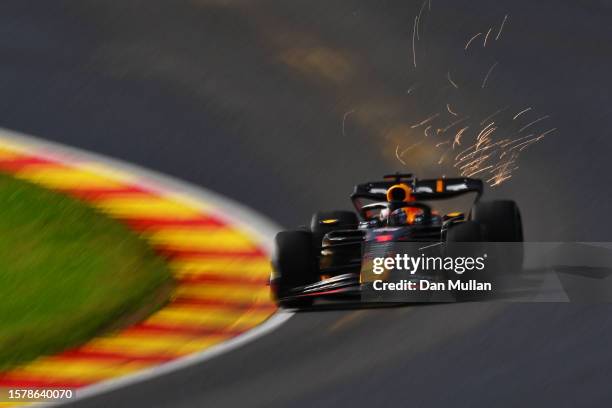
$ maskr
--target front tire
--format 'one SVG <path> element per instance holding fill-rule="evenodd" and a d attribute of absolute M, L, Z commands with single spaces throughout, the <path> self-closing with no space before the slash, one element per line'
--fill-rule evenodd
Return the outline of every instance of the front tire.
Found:
<path fill-rule="evenodd" d="M 291 297 L 291 291 L 295 288 L 316 282 L 318 278 L 315 251 L 313 245 L 313 240 L 312 233 L 305 231 L 284 231 L 278 233 L 275 238 L 275 258 L 273 262 L 275 271 L 275 275 L 272 280 L 272 290 L 273 296 L 279 306 L 290 308 L 297 308 L 310 306 L 313 302 L 311 297 Z"/>

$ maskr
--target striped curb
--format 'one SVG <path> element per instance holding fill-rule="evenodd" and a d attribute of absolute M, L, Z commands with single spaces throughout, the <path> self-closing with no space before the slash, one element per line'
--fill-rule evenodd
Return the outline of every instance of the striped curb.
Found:
<path fill-rule="evenodd" d="M 0 138 L 0 171 L 9 173 L 15 177 L 79 198 L 106 214 L 123 222 L 146 239 L 158 254 L 166 259 L 177 284 L 167 305 L 141 322 L 116 332 L 97 337 L 80 346 L 52 356 L 44 356 L 24 365 L 0 374 L 0 388 L 55 388 L 88 389 L 94 384 L 151 369 L 222 344 L 249 331 L 269 319 L 277 310 L 270 298 L 267 284 L 270 268 L 268 256 L 270 245 L 248 227 L 231 219 L 227 208 L 219 208 L 219 202 L 196 199 L 185 193 L 169 189 L 157 180 L 146 179 L 127 171 L 66 149 L 60 150 L 47 143 L 24 143 L 12 137 Z"/>

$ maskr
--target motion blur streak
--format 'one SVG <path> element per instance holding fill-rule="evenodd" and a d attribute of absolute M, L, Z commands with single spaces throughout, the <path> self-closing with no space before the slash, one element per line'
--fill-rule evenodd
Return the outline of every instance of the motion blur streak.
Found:
<path fill-rule="evenodd" d="M 77 388 L 144 370 L 204 350 L 249 330 L 266 320 L 276 309 L 269 299 L 267 280 L 270 270 L 269 262 L 257 239 L 204 208 L 212 208 L 209 203 L 197 206 L 174 197 L 170 191 L 147 187 L 133 176 L 99 164 L 51 157 L 48 152 L 0 138 L 0 170 L 22 179 L 81 198 L 113 217 L 117 217 L 137 231 L 168 259 L 177 284 L 167 305 L 143 321 L 121 330 L 104 334 L 79 347 L 54 356 L 43 356 L 32 362 L 0 374 L 0 387 L 64 387 Z M 236 252 L 244 253 L 236 258 Z"/>

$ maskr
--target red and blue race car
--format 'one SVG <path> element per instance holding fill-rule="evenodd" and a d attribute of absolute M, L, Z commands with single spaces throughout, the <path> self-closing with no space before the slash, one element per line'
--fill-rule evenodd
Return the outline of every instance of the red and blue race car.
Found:
<path fill-rule="evenodd" d="M 523 232 L 520 212 L 516 202 L 509 200 L 481 201 L 484 188 L 482 180 L 470 178 L 417 179 L 410 174 L 397 174 L 385 176 L 383 180 L 355 185 L 351 198 L 356 211 L 321 211 L 314 214 L 308 227 L 295 230 L 279 232 L 275 238 L 275 254 L 270 282 L 273 296 L 279 306 L 291 308 L 303 308 L 311 305 L 316 298 L 359 297 L 363 284 L 359 279 L 364 260 L 372 256 L 366 252 L 376 247 L 378 251 L 399 242 L 414 242 L 426 244 L 457 242 L 523 242 Z M 450 209 L 443 210 L 432 204 L 443 200 L 447 201 L 470 194 L 474 195 L 468 213 Z M 512 262 L 522 265 L 522 252 L 512 257 Z"/>

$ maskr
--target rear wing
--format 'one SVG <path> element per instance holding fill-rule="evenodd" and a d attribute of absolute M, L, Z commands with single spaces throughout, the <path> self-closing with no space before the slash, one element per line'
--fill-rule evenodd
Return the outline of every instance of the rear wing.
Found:
<path fill-rule="evenodd" d="M 439 200 L 453 198 L 468 193 L 477 193 L 475 201 L 479 200 L 484 190 L 482 180 L 469 178 L 417 179 L 412 179 L 400 181 L 407 184 L 413 189 L 413 195 L 417 201 Z M 397 183 L 397 180 L 387 180 L 383 181 L 371 182 L 356 185 L 351 195 L 351 199 L 358 212 L 361 212 L 365 200 L 380 201 L 386 201 L 386 195 L 387 189 Z"/>

